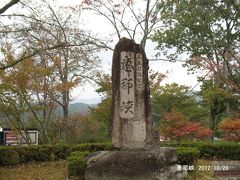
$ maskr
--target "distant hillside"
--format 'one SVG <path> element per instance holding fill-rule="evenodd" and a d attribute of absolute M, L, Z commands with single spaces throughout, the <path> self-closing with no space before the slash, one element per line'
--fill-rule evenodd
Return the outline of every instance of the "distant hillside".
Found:
<path fill-rule="evenodd" d="M 93 107 L 93 105 L 89 105 L 84 103 L 78 102 L 79 103 L 74 103 L 69 105 L 69 113 L 71 114 L 79 112 L 84 114 L 88 114 L 90 109 L 89 108 L 89 107 Z"/>
<path fill-rule="evenodd" d="M 76 102 L 78 103 L 73 103 L 69 105 L 69 114 L 80 113 L 84 114 L 88 114 L 90 110 L 90 107 L 92 107 L 95 105 L 84 104 L 86 103 Z M 62 116 L 63 112 L 61 107 L 58 107 L 55 111 L 56 114 L 61 114 Z"/>
<path fill-rule="evenodd" d="M 90 107 L 92 107 L 95 105 L 89 105 L 84 103 L 78 102 L 79 103 L 74 103 L 69 105 L 69 114 L 80 113 L 84 114 L 88 114 L 90 111 Z M 60 115 L 62 116 L 63 114 L 62 108 L 60 107 L 59 107 L 55 109 L 54 112 L 57 117 Z M 4 114 L 0 113 L 0 124 L 6 120 L 8 120 L 6 116 Z M 28 119 L 29 116 L 33 116 L 32 115 L 31 113 L 24 113 L 23 116 L 24 119 Z"/>

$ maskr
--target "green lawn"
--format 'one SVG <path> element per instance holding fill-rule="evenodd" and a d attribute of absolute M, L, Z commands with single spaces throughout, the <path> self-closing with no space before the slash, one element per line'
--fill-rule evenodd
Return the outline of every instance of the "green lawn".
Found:
<path fill-rule="evenodd" d="M 66 180 L 67 174 L 67 172 L 66 161 L 58 161 L 54 162 L 43 162 L 22 164 L 18 165 L 10 166 L 0 167 L 0 179 L 3 180 Z"/>

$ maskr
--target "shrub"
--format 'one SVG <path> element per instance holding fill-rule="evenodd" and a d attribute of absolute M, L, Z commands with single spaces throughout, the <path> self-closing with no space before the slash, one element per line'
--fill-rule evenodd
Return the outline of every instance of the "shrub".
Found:
<path fill-rule="evenodd" d="M 68 175 L 69 177 L 74 176 L 81 177 L 79 178 L 84 179 L 85 174 L 86 162 L 86 156 L 91 152 L 87 151 L 74 151 L 76 152 L 72 152 L 70 156 L 67 159 L 67 163 Z"/>
<path fill-rule="evenodd" d="M 240 139 L 240 119 L 225 119 L 219 124 L 219 128 L 223 131 L 224 139 L 228 140 L 237 141 L 237 143 Z"/>
<path fill-rule="evenodd" d="M 197 148 L 189 147 L 177 147 L 176 149 L 178 156 L 178 163 L 182 165 L 190 165 L 194 164 L 194 161 L 199 158 L 200 153 L 198 149 Z"/>
<path fill-rule="evenodd" d="M 209 129 L 204 127 L 199 123 L 194 122 L 190 122 L 181 112 L 177 112 L 176 110 L 172 110 L 171 112 L 165 114 L 162 121 L 161 121 L 159 125 L 159 129 L 161 133 L 165 138 L 175 140 L 180 140 L 184 139 L 195 140 L 205 139 L 211 136 L 213 132 Z"/>
<path fill-rule="evenodd" d="M 17 153 L 16 148 L 12 147 L 0 147 L 0 160 L 1 164 L 6 165 L 12 165 L 16 164 L 20 162 L 20 158 L 18 152 Z"/>
<path fill-rule="evenodd" d="M 5 147 L 7 146 L 0 147 L 0 165 L 9 165 L 26 162 L 33 161 L 50 161 L 62 159 L 66 159 L 70 154 L 71 152 L 76 151 L 87 151 L 92 152 L 96 151 L 111 150 L 116 149 L 110 144 L 96 144 L 91 144 L 69 145 L 49 145 L 29 146 L 25 146 Z"/>
<path fill-rule="evenodd" d="M 185 141 L 179 142 L 175 141 L 171 141 L 169 142 L 164 142 L 160 143 L 160 146 L 179 147 L 191 147 L 196 148 L 198 149 L 200 154 L 199 155 L 200 158 L 213 158 L 231 160 L 240 160 L 240 144 L 233 142 L 223 141 L 211 143 L 209 142 L 195 141 L 189 142 L 191 141 Z"/>
<path fill-rule="evenodd" d="M 200 155 L 201 157 L 206 158 L 210 157 L 213 158 L 231 160 L 240 160 L 240 144 L 231 142 L 219 142 L 215 143 L 205 143 L 204 145 L 200 146 L 199 145 Z"/>

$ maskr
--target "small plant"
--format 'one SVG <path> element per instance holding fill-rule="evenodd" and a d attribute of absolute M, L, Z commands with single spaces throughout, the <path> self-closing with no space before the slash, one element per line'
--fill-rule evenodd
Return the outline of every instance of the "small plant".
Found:
<path fill-rule="evenodd" d="M 177 147 L 176 150 L 177 150 L 178 158 L 178 163 L 182 165 L 193 165 L 195 160 L 197 160 L 199 158 L 200 152 L 197 148 L 191 147 Z"/>
<path fill-rule="evenodd" d="M 82 179 L 84 179 L 85 174 L 86 162 L 86 156 L 91 152 L 87 151 L 74 151 L 76 152 L 72 152 L 70 156 L 67 159 L 67 163 L 68 175 L 69 177 L 73 176 L 77 176 L 81 178 Z"/>

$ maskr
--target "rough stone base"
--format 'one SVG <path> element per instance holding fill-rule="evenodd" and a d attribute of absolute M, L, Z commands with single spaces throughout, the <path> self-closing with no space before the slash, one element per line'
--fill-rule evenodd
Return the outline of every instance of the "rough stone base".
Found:
<path fill-rule="evenodd" d="M 111 151 L 104 151 L 98 152 L 91 154 L 88 158 L 87 165 L 85 173 L 85 179 L 88 180 L 150 180 L 179 179 L 183 179 L 187 176 L 187 172 L 177 172 L 177 157 L 176 152 L 174 148 L 164 148 L 156 147 L 158 148 L 151 147 L 151 148 L 139 150 L 133 150 Z"/>

